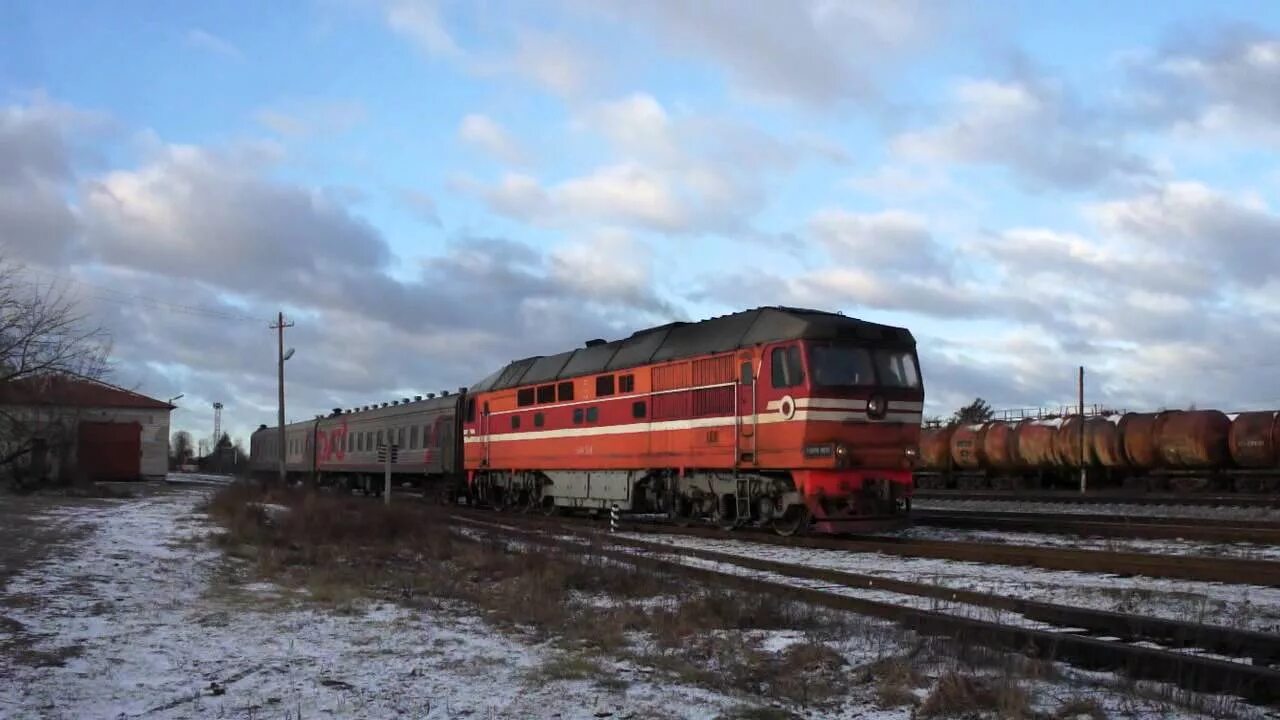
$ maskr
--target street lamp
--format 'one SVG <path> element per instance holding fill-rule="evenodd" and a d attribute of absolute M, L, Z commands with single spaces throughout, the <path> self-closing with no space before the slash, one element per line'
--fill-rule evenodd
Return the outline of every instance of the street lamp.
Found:
<path fill-rule="evenodd" d="M 176 401 L 184 397 L 185 395 L 180 393 L 179 395 L 169 398 L 166 402 L 166 404 L 171 405 Z"/>

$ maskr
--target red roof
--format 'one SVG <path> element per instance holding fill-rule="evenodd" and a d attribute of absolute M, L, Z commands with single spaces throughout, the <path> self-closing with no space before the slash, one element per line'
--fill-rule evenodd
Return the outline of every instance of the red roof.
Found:
<path fill-rule="evenodd" d="M 88 407 L 108 407 L 171 410 L 175 407 L 167 403 L 105 382 L 77 376 L 59 374 L 28 377 L 5 383 L 0 383 L 0 404 L 15 405 L 42 405 Z"/>

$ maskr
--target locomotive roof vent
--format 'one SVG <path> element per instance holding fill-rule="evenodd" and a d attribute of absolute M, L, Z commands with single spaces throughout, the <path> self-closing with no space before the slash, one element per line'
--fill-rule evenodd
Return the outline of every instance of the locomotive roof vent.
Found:
<path fill-rule="evenodd" d="M 337 416 L 343 414 L 343 409 L 341 408 L 335 408 L 331 411 L 333 416 Z"/>
<path fill-rule="evenodd" d="M 400 401 L 398 400 L 393 400 L 391 404 L 394 406 L 398 406 L 400 403 Z M 385 402 L 384 405 L 385 407 Z"/>
<path fill-rule="evenodd" d="M 588 348 L 606 344 L 606 342 L 604 339 L 597 338 L 585 341 L 585 347 L 589 347 Z"/>
<path fill-rule="evenodd" d="M 467 386 L 463 386 L 458 388 L 458 394 L 462 394 L 467 392 Z"/>
<path fill-rule="evenodd" d="M 266 424 L 260 424 L 258 430 L 264 430 L 267 428 Z"/>
<path fill-rule="evenodd" d="M 450 392 L 451 391 L 445 390 L 440 391 L 440 397 L 445 397 L 449 396 Z"/>
<path fill-rule="evenodd" d="M 431 392 L 427 393 L 427 398 L 430 399 L 434 399 L 436 395 L 435 394 L 435 393 Z"/>
<path fill-rule="evenodd" d="M 414 401 L 416 402 L 424 400 L 422 395 L 415 395 L 414 397 Z"/>
<path fill-rule="evenodd" d="M 410 401 L 410 399 L 406 397 L 407 398 L 402 398 L 401 401 L 404 404 L 408 404 Z"/>
<path fill-rule="evenodd" d="M 386 402 L 382 402 L 380 406 L 384 408 L 388 407 L 389 404 Z"/>

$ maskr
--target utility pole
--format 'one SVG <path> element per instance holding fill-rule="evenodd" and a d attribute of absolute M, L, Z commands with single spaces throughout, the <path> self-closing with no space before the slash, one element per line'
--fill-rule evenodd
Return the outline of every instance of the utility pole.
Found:
<path fill-rule="evenodd" d="M 285 323 L 282 312 L 279 312 L 276 324 L 269 327 L 278 331 L 278 473 L 281 486 L 287 482 L 286 464 L 285 410 L 284 371 L 285 358 L 283 337 L 285 328 L 294 326 L 294 322 Z"/>
<path fill-rule="evenodd" d="M 1078 410 L 1080 421 L 1079 457 L 1080 465 L 1080 491 L 1083 495 L 1087 489 L 1087 468 L 1085 460 L 1086 424 L 1084 413 L 1084 367 L 1080 365 L 1078 379 Z"/>

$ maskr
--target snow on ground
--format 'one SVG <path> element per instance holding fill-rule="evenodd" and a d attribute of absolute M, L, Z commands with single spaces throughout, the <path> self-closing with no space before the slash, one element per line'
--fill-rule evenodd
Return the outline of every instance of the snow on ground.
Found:
<path fill-rule="evenodd" d="M 203 491 L 184 487 L 175 493 L 90 509 L 64 508 L 49 512 L 61 520 L 71 517 L 91 532 L 64 552 L 13 577 L 0 594 L 0 611 L 10 620 L 0 624 L 0 646 L 30 643 L 35 650 L 66 659 L 61 666 L 33 667 L 0 652 L 0 717 L 91 718 L 282 717 L 439 718 L 463 716 L 595 718 L 625 710 L 637 717 L 661 716 L 678 707 L 677 717 L 713 717 L 738 704 L 734 699 L 679 684 L 650 682 L 645 675 L 618 668 L 624 687 L 605 689 L 585 680 L 530 683 L 528 675 L 555 653 L 549 647 L 528 645 L 496 633 L 480 619 L 454 607 L 430 614 L 386 604 L 364 604 L 348 615 L 288 600 L 287 591 L 264 582 L 225 587 L 226 567 L 220 553 L 199 540 L 211 530 L 191 509 Z"/>
<path fill-rule="evenodd" d="M 1059 547 L 1079 549 L 1174 555 L 1187 555 L 1280 561 L 1280 545 L 1239 542 L 1234 543 L 1193 541 L 1178 539 L 1143 539 L 1087 537 L 1078 535 L 988 530 L 975 530 L 917 526 L 891 534 L 898 537 L 935 541 L 961 541 L 1044 547 Z"/>
<path fill-rule="evenodd" d="M 1103 518 L 1122 517 L 1157 517 L 1225 520 L 1252 520 L 1280 522 L 1280 508 L 1268 507 L 1250 507 L 1199 505 L 1190 502 L 1186 505 L 1148 505 L 1129 503 L 1092 503 L 1044 502 L 1001 500 L 961 500 L 930 498 L 917 498 L 912 500 L 912 507 L 919 510 L 954 511 L 1078 514 Z"/>
<path fill-rule="evenodd" d="M 621 533 L 620 537 L 716 551 L 735 555 L 937 585 L 1060 604 L 1216 624 L 1280 634 L 1280 588 L 1141 577 L 1129 577 L 926 558 L 905 557 L 875 553 L 788 547 L 731 539 L 716 539 L 674 535 Z M 993 618 L 991 609 L 980 609 L 975 617 Z M 927 607 L 937 607 L 937 601 L 916 597 Z M 897 599 L 904 596 L 888 593 Z"/>

